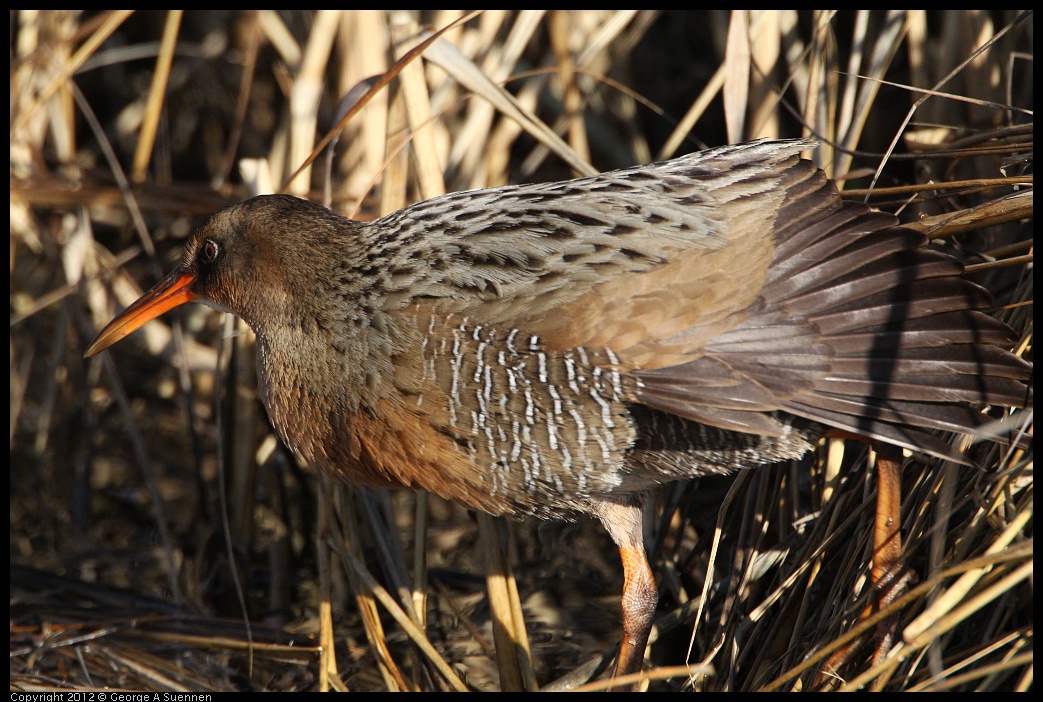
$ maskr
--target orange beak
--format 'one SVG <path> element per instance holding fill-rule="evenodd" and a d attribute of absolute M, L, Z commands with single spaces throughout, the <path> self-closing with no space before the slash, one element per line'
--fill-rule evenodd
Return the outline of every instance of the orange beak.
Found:
<path fill-rule="evenodd" d="M 138 329 L 146 323 L 173 308 L 199 298 L 190 288 L 197 277 L 185 267 L 179 267 L 169 274 L 108 324 L 88 347 L 84 354 L 85 358 L 91 357 L 109 347 Z"/>

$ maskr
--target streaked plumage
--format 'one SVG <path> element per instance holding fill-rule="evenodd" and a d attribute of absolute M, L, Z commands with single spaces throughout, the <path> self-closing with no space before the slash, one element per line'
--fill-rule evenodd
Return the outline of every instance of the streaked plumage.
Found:
<path fill-rule="evenodd" d="M 927 247 L 923 235 L 898 227 L 894 217 L 841 201 L 832 183 L 798 152 L 813 145 L 802 141 L 764 141 L 713 149 L 670 161 L 563 182 L 462 192 L 422 202 L 370 223 L 353 222 L 315 204 L 287 196 L 261 196 L 217 213 L 189 240 L 180 270 L 109 327 L 87 351 L 93 354 L 174 304 L 198 297 L 242 316 L 257 334 L 260 378 L 265 405 L 281 438 L 302 457 L 337 476 L 370 484 L 419 487 L 493 514 L 558 518 L 588 514 L 600 518 L 621 548 L 628 574 L 629 635 L 650 622 L 656 600 L 641 542 L 640 511 L 647 492 L 662 482 L 800 457 L 830 427 L 941 456 L 960 458 L 929 430 L 982 433 L 981 403 L 1017 407 L 1026 404 L 1031 366 L 1002 348 L 1014 340 L 1010 329 L 975 310 L 989 303 L 987 292 L 963 278 L 960 263 Z M 173 287 L 180 291 L 173 304 L 155 302 Z M 645 647 L 637 631 L 629 662 Z"/>

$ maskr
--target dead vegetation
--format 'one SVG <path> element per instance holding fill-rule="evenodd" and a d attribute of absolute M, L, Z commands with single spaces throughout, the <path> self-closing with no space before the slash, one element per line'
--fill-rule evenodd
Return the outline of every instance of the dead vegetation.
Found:
<path fill-rule="evenodd" d="M 496 523 L 430 496 L 362 491 L 322 481 L 277 445 L 256 395 L 249 333 L 237 322 L 199 306 L 166 316 L 90 363 L 80 357 L 96 330 L 170 268 L 186 235 L 210 212 L 255 193 L 287 189 L 365 219 L 447 191 L 559 178 L 664 158 L 726 141 L 814 134 L 824 143 L 814 156 L 855 197 L 896 213 L 960 257 L 997 299 L 992 311 L 1022 334 L 1016 352 L 1032 357 L 1032 17 L 1014 12 L 820 12 L 489 11 L 475 15 L 394 11 L 118 12 L 16 11 L 11 26 L 10 674 L 14 690 L 400 690 L 574 688 L 602 674 L 617 641 L 621 574 L 614 546 L 595 524 Z M 898 642 L 883 662 L 869 662 L 873 627 L 838 671 L 822 664 L 861 632 L 869 567 L 875 477 L 861 444 L 833 442 L 802 463 L 665 488 L 653 562 L 662 591 L 656 640 L 649 653 L 654 689 L 1025 690 L 1032 686 L 1032 454 L 991 443 L 965 447 L 980 471 L 916 456 L 905 466 L 902 514 L 906 562 L 918 579 L 887 611 L 897 617 Z M 1004 418 L 1031 434 L 1031 412 Z"/>

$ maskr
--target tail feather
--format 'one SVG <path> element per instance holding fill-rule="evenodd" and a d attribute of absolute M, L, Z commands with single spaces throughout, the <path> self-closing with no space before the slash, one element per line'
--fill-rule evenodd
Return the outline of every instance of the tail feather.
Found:
<path fill-rule="evenodd" d="M 841 204 L 833 191 L 832 207 L 822 194 L 833 185 L 807 176 L 793 179 L 795 196 L 779 210 L 775 254 L 759 297 L 747 310 L 745 321 L 695 350 L 692 360 L 667 368 L 633 372 L 642 382 L 636 398 L 651 407 L 720 428 L 768 434 L 777 433 L 780 423 L 761 414 L 775 409 L 871 438 L 960 460 L 953 448 L 924 430 L 952 431 L 995 438 L 995 432 L 985 426 L 993 420 L 975 408 L 986 404 L 1020 407 L 1031 404 L 1031 365 L 1003 348 L 1016 338 L 1007 326 L 976 310 L 991 303 L 989 292 L 962 277 L 963 265 L 948 255 L 927 248 L 925 236 L 896 225 L 895 218 L 856 204 Z"/>

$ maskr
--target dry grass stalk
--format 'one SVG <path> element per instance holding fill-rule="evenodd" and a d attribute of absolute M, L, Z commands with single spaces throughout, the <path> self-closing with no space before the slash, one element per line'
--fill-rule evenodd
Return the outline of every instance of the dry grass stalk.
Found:
<path fill-rule="evenodd" d="M 226 329 L 201 308 L 165 317 L 96 363 L 79 360 L 92 333 L 167 268 L 189 230 L 213 209 L 283 183 L 363 219 L 445 191 L 595 172 L 731 140 L 815 133 L 826 143 L 815 155 L 853 196 L 890 211 L 949 246 L 996 295 L 996 314 L 1024 334 L 1018 351 L 1031 354 L 1032 32 L 1023 15 L 1000 11 L 747 11 L 658 14 L 652 11 L 489 11 L 475 16 L 397 11 L 110 13 L 22 10 L 11 17 L 11 686 L 19 690 L 447 689 L 549 686 L 572 690 L 599 670 L 615 644 L 620 576 L 608 538 L 589 524 L 507 524 L 505 542 L 482 525 L 482 543 L 511 560 L 493 569 L 504 603 L 491 611 L 475 523 L 461 510 L 438 499 L 325 486 L 277 447 L 256 398 L 248 331 Z M 875 479 L 860 445 L 833 443 L 810 462 L 665 489 L 654 564 L 663 592 L 650 684 L 713 690 L 809 689 L 823 660 L 862 631 Z M 982 444 L 968 448 L 979 472 L 914 457 L 903 474 L 905 557 L 921 581 L 893 604 L 903 638 L 884 662 L 873 666 L 859 653 L 835 676 L 835 687 L 894 690 L 1019 690 L 1032 683 L 1032 454 Z M 517 625 L 495 639 L 515 639 L 521 657 L 491 659 L 491 616 Z M 316 149 L 340 120 L 343 99 L 344 119 L 333 152 Z M 422 59 L 412 48 L 431 39 Z"/>

